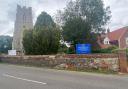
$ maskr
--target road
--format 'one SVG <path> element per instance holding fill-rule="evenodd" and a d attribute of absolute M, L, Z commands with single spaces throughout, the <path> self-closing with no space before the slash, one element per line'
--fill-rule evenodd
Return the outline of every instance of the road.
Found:
<path fill-rule="evenodd" d="M 28 67 L 12 65 L 4 64 L 0 64 L 0 89 L 128 89 L 128 76 L 123 76 L 111 75 L 95 74 L 89 73 L 75 72 L 65 71 L 55 70 L 40 68 Z"/>

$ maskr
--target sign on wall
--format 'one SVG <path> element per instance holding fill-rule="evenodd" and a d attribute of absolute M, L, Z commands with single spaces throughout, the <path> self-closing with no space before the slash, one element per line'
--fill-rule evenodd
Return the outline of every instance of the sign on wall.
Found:
<path fill-rule="evenodd" d="M 8 50 L 8 55 L 15 56 L 16 54 L 16 50 Z"/>
<path fill-rule="evenodd" d="M 90 54 L 91 52 L 91 44 L 76 44 L 76 53 L 79 54 Z"/>

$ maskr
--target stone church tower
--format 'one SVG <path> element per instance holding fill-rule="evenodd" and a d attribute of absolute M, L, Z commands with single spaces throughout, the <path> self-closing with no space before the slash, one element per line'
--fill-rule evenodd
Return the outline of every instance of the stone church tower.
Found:
<path fill-rule="evenodd" d="M 18 51 L 18 52 L 22 52 L 23 51 L 23 47 L 22 43 L 23 35 L 24 30 L 31 30 L 33 27 L 33 21 L 32 12 L 32 8 L 31 7 L 27 7 L 25 6 L 21 7 L 20 5 L 17 5 L 17 10 L 15 23 L 14 30 L 13 38 L 12 49 Z"/>

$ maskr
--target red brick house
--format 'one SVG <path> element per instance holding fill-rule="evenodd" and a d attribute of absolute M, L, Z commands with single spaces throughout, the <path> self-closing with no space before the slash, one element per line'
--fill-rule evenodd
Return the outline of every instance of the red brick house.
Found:
<path fill-rule="evenodd" d="M 107 34 L 101 34 L 99 38 L 98 36 L 98 44 L 99 44 L 101 48 L 107 48 L 114 45 L 115 46 L 117 46 L 122 49 L 124 48 L 128 48 L 128 27 L 125 27 L 121 28 L 117 30 L 110 32 L 108 30 Z"/>

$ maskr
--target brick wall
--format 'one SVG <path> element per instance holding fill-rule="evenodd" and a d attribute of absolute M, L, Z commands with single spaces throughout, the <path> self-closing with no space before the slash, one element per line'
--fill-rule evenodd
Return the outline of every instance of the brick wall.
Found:
<path fill-rule="evenodd" d="M 1 56 L 0 59 L 2 62 L 7 63 L 15 64 L 35 66 L 46 67 L 54 68 L 59 69 L 73 70 L 88 71 L 103 71 L 107 72 L 108 71 L 117 72 L 119 69 L 118 59 L 118 55 L 114 54 L 93 54 L 89 55 L 51 55 L 35 56 Z"/>

